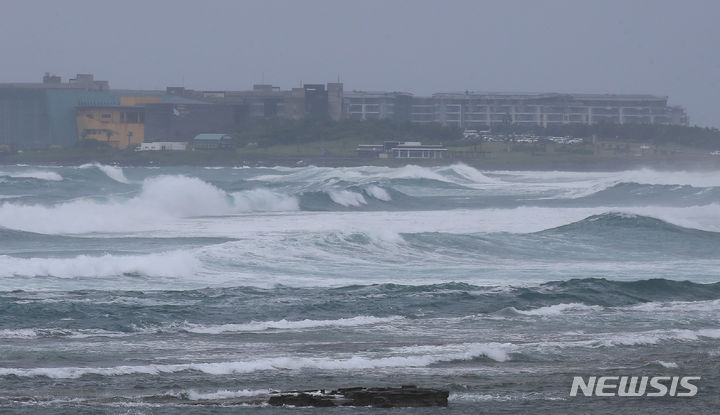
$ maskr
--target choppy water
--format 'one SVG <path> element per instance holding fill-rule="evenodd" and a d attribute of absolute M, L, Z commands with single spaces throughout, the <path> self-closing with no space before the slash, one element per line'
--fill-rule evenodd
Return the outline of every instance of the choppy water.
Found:
<path fill-rule="evenodd" d="M 94 164 L 74 167 L 0 166 L 0 413 L 120 413 L 315 413 L 307 409 L 270 408 L 259 404 L 271 390 L 414 384 L 451 390 L 448 409 L 412 410 L 416 413 L 496 413 L 675 412 L 714 413 L 720 404 L 720 174 L 642 170 L 608 173 L 478 171 L 467 166 L 380 168 L 122 168 Z M 701 376 L 698 396 L 691 398 L 604 398 L 568 397 L 573 376 L 634 375 Z M 367 407 L 327 412 L 379 412 Z"/>

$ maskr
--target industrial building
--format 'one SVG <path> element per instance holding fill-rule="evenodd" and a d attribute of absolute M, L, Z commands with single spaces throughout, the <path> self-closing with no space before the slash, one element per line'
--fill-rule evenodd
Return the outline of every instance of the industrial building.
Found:
<path fill-rule="evenodd" d="M 683 108 L 668 105 L 668 97 L 647 95 L 569 94 L 515 94 L 466 92 L 460 93 L 439 93 L 424 97 L 405 92 L 344 92 L 343 83 L 307 84 L 286 91 L 268 84 L 260 84 L 247 91 L 199 91 L 178 87 L 169 87 L 163 91 L 110 90 L 109 82 L 96 80 L 92 74 L 80 74 L 64 83 L 60 77 L 46 73 L 41 83 L 0 83 L 0 145 L 14 149 L 37 149 L 53 147 L 68 147 L 83 139 L 99 140 L 119 149 L 145 142 L 164 141 L 190 141 L 202 133 L 231 134 L 242 129 L 249 120 L 261 118 L 282 118 L 293 119 L 314 118 L 372 120 L 384 119 L 419 124 L 438 124 L 466 129 L 488 129 L 498 125 L 533 125 L 546 127 L 555 124 L 594 123 L 688 125 L 688 118 Z"/>
<path fill-rule="evenodd" d="M 78 139 L 76 120 L 77 107 L 89 105 L 120 105 L 119 95 L 108 92 L 109 86 L 107 81 L 95 81 L 92 75 L 82 74 L 63 84 L 59 77 L 46 74 L 42 83 L 0 83 L 0 144 L 14 149 L 36 149 L 52 147 L 64 147 L 73 145 Z"/>
<path fill-rule="evenodd" d="M 272 118 L 276 117 L 292 119 L 313 118 L 329 118 L 337 121 L 344 118 L 344 100 L 342 83 L 330 83 L 326 84 L 305 84 L 301 87 L 283 91 L 279 87 L 268 84 L 254 84 L 252 90 L 242 91 L 199 91 L 177 87 L 168 87 L 167 92 L 174 95 L 220 105 L 228 105 L 236 108 L 236 117 L 249 119 L 258 118 Z"/>

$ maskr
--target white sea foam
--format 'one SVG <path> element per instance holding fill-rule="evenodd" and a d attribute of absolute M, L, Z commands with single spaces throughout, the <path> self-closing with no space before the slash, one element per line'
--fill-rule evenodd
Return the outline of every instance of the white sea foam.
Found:
<path fill-rule="evenodd" d="M 298 204 L 295 198 L 273 192 L 266 189 L 253 189 L 230 194 L 219 188 L 198 178 L 174 175 L 170 176 L 163 175 L 144 180 L 141 194 L 136 199 L 130 200 L 130 204 L 138 204 L 138 208 L 154 210 L 160 212 L 173 214 L 178 217 L 211 216 L 260 211 L 282 211 L 298 209 Z"/>
<path fill-rule="evenodd" d="M 437 173 L 444 173 L 451 172 L 465 179 L 472 184 L 496 184 L 501 183 L 501 180 L 489 177 L 483 173 L 474 168 L 461 163 L 457 163 L 447 167 L 436 169 Z"/>
<path fill-rule="evenodd" d="M 355 355 L 346 357 L 330 358 L 292 356 L 260 358 L 249 360 L 200 363 L 156 364 L 129 366 L 101 367 L 55 367 L 33 368 L 0 368 L 0 376 L 12 375 L 26 377 L 44 376 L 52 378 L 77 378 L 87 374 L 95 374 L 105 376 L 113 376 L 135 374 L 155 375 L 193 370 L 215 375 L 224 375 L 248 373 L 272 370 L 303 370 L 308 369 L 334 371 L 349 371 L 388 368 L 401 368 L 426 367 L 438 363 L 462 360 L 472 360 L 483 356 L 501 362 L 508 359 L 507 350 L 515 347 L 513 345 L 496 343 L 469 343 L 458 345 L 448 345 L 445 351 L 441 346 L 427 354 L 399 355 L 386 357 L 373 355 Z M 422 346 L 418 346 L 418 351 L 422 351 Z"/>
<path fill-rule="evenodd" d="M 521 393 L 515 393 L 507 395 L 495 394 L 462 393 L 454 392 L 449 395 L 448 400 L 451 401 L 462 401 L 477 402 L 496 401 L 503 402 L 517 400 L 566 400 L 566 397 L 549 395 L 537 392 Z"/>
<path fill-rule="evenodd" d="M 470 360 L 483 356 L 498 362 L 504 362 L 510 360 L 510 353 L 518 350 L 520 346 L 509 343 L 502 343 L 493 342 L 489 343 L 464 343 L 440 345 L 420 345 L 396 348 L 393 352 L 404 354 L 428 356 L 445 356 L 439 361 Z"/>
<path fill-rule="evenodd" d="M 0 172 L 0 176 L 15 178 L 28 178 L 40 180 L 53 181 L 62 181 L 63 177 L 59 173 L 51 171 L 35 170 L 23 170 L 25 171 L 5 172 Z"/>
<path fill-rule="evenodd" d="M 190 332 L 208 334 L 216 334 L 230 332 L 253 332 L 271 330 L 291 330 L 326 327 L 352 327 L 387 323 L 404 319 L 400 316 L 383 317 L 365 316 L 357 316 L 350 318 L 345 318 L 333 320 L 312 320 L 308 319 L 295 321 L 291 321 L 285 320 L 243 323 L 215 325 L 205 325 L 189 323 L 185 323 L 181 327 L 185 330 Z"/>
<path fill-rule="evenodd" d="M 475 169 L 464 164 L 455 164 L 450 166 L 432 167 L 423 167 L 415 165 L 408 165 L 394 168 L 369 166 L 353 167 L 335 167 L 337 168 L 311 166 L 298 168 L 273 169 L 281 174 L 264 174 L 249 178 L 253 180 L 271 182 L 296 183 L 328 183 L 347 182 L 359 185 L 365 185 L 393 179 L 424 179 L 456 184 L 463 186 L 475 187 L 482 184 L 499 183 L 499 180 L 492 179 Z"/>
<path fill-rule="evenodd" d="M 160 228 L 173 229 L 169 225 L 174 219 L 199 216 L 218 216 L 259 211 L 285 211 L 298 209 L 298 203 L 295 198 L 263 189 L 254 189 L 230 194 L 215 186 L 194 177 L 163 175 L 149 178 L 144 181 L 139 195 L 130 199 L 116 199 L 106 202 L 102 202 L 88 199 L 81 199 L 49 206 L 36 204 L 30 205 L 8 202 L 0 204 L 0 225 L 8 228 L 43 233 L 125 232 L 135 230 L 141 231 Z"/>
<path fill-rule="evenodd" d="M 186 396 L 188 400 L 216 400 L 237 398 L 267 395 L 271 392 L 267 389 L 257 390 L 246 390 L 220 390 L 213 392 L 201 392 L 194 390 L 190 390 L 185 393 L 180 394 Z"/>
<path fill-rule="evenodd" d="M 27 328 L 25 329 L 8 329 L 0 330 L 0 338 L 11 339 L 34 339 L 44 337 L 84 338 L 99 337 L 124 337 L 129 335 L 128 333 L 116 332 L 99 329 L 79 329 L 75 330 L 56 328 Z"/>
<path fill-rule="evenodd" d="M 660 185 L 687 185 L 695 187 L 720 187 L 720 177 L 716 174 L 708 174 L 708 172 L 698 171 L 660 171 L 649 169 L 638 169 L 640 170 L 625 171 L 617 173 L 623 182 L 634 182 L 643 184 Z"/>
<path fill-rule="evenodd" d="M 268 212 L 291 211 L 300 210 L 298 201 L 295 197 L 277 193 L 262 188 L 236 192 L 231 194 L 233 199 L 234 209 L 244 212 Z"/>
<path fill-rule="evenodd" d="M 386 190 L 380 187 L 376 186 L 369 186 L 363 190 L 370 196 L 375 198 L 379 200 L 386 201 L 386 202 L 391 201 L 391 197 Z"/>
<path fill-rule="evenodd" d="M 39 337 L 38 336 L 37 330 L 33 329 L 4 329 L 0 331 L 0 338 L 19 338 L 26 339 Z"/>
<path fill-rule="evenodd" d="M 659 360 L 655 361 L 655 362 L 663 367 L 668 368 L 678 368 L 678 364 L 674 362 L 667 362 Z"/>
<path fill-rule="evenodd" d="M 607 347 L 618 346 L 629 346 L 649 344 L 655 344 L 665 341 L 679 341 L 686 342 L 699 341 L 705 339 L 716 339 L 720 338 L 720 329 L 700 329 L 696 330 L 682 329 L 673 329 L 669 330 L 654 330 L 642 332 L 628 333 L 606 333 L 600 338 L 593 340 L 588 343 L 591 346 L 603 346 Z"/>
<path fill-rule="evenodd" d="M 562 333 L 564 338 L 559 340 L 544 340 L 517 344 L 515 350 L 521 353 L 526 352 L 548 352 L 555 353 L 564 349 L 581 348 L 613 348 L 617 347 L 653 345 L 662 343 L 685 342 L 699 342 L 720 338 L 720 329 L 701 329 L 695 330 L 683 329 L 653 330 L 632 332 L 586 333 L 581 332 L 575 333 Z"/>
<path fill-rule="evenodd" d="M 183 277 L 188 278 L 196 275 L 200 270 L 202 265 L 199 259 L 186 251 L 172 251 L 158 254 L 134 255 L 109 255 L 95 256 L 81 255 L 69 258 L 22 258 L 0 255 L 0 277 L 22 276 L 26 277 L 49 276 L 61 278 L 92 277 L 102 277 L 119 276 L 129 274 L 163 277 Z"/>
<path fill-rule="evenodd" d="M 534 316 L 553 316 L 565 314 L 568 312 L 579 312 L 600 311 L 604 310 L 602 306 L 592 305 L 587 305 L 580 303 L 564 303 L 528 310 L 514 310 L 520 314 Z"/>
<path fill-rule="evenodd" d="M 304 232 L 338 231 L 347 232 L 370 232 L 376 229 L 381 229 L 399 233 L 441 232 L 458 234 L 507 232 L 512 233 L 532 233 L 565 225 L 580 221 L 591 216 L 612 212 L 624 212 L 653 217 L 681 226 L 711 231 L 720 231 L 720 222 L 718 215 L 720 204 L 705 205 L 681 208 L 677 207 L 630 207 L 624 208 L 610 207 L 568 208 L 523 207 L 508 209 L 467 209 L 424 211 L 413 211 L 411 215 L 407 211 L 357 212 L 306 212 L 280 217 L 272 217 L 272 221 L 257 216 L 254 221 L 245 221 L 236 224 L 226 220 L 219 226 L 209 223 L 205 223 L 207 231 L 215 235 L 229 235 L 225 232 L 274 231 L 288 231 L 292 230 Z"/>
<path fill-rule="evenodd" d="M 658 171 L 650 169 L 639 169 L 626 171 L 610 172 L 583 172 L 549 171 L 544 172 L 532 171 L 500 171 L 488 172 L 504 181 L 502 186 L 512 188 L 517 192 L 525 190 L 535 193 L 544 190 L 553 190 L 557 191 L 549 198 L 581 198 L 605 190 L 622 183 L 635 183 L 649 185 L 662 185 L 691 186 L 701 188 L 720 187 L 720 180 L 718 175 L 705 172 L 672 171 Z"/>
<path fill-rule="evenodd" d="M 662 302 L 650 302 L 623 308 L 624 310 L 650 312 L 653 313 L 691 312 L 712 312 L 720 310 L 720 300 L 708 300 L 704 301 L 684 301 Z"/>
<path fill-rule="evenodd" d="M 608 172 L 580 172 L 558 171 L 497 171 L 493 173 L 502 175 L 507 181 L 518 181 L 548 183 L 555 183 L 574 187 L 575 184 L 587 184 L 592 183 L 603 184 L 611 186 L 620 183 L 635 183 L 653 185 L 686 185 L 696 187 L 720 187 L 720 177 L 716 174 L 710 174 L 704 171 L 661 171 L 644 168 L 642 169 Z"/>
<path fill-rule="evenodd" d="M 106 176 L 115 181 L 126 184 L 129 182 L 124 173 L 122 168 L 114 166 L 105 165 L 98 163 L 90 163 L 79 166 L 80 169 L 96 168 L 105 174 Z"/>
<path fill-rule="evenodd" d="M 526 206 L 510 209 L 489 209 L 453 210 L 450 216 L 447 211 L 397 212 L 353 212 L 351 216 L 338 212 L 323 212 L 321 219 L 311 212 L 304 212 L 302 217 L 272 217 L 273 224 L 261 217 L 255 217 L 251 220 L 233 221 L 226 218 L 216 224 L 206 222 L 200 227 L 188 221 L 186 227 L 179 226 L 174 219 L 195 216 L 220 216 L 246 212 L 283 211 L 298 210 L 297 198 L 265 189 L 258 189 L 229 193 L 197 178 L 182 176 L 157 176 L 144 180 L 140 194 L 132 199 L 113 198 L 106 202 L 84 199 L 47 206 L 38 204 L 28 205 L 6 201 L 0 204 L 0 226 L 16 229 L 45 233 L 125 232 L 158 230 L 165 234 L 178 232 L 193 235 L 205 231 L 220 236 L 234 235 L 263 227 L 262 232 L 275 229 L 286 231 L 321 231 L 326 230 L 365 231 L 370 228 L 382 228 L 396 233 L 413 232 L 447 232 L 451 233 L 506 232 L 521 233 L 534 232 L 575 222 L 590 216 L 614 211 L 650 216 L 684 227 L 720 232 L 719 204 L 683 207 L 649 206 L 623 207 L 561 208 L 532 207 Z M 362 194 L 347 190 L 338 190 L 329 192 L 334 202 L 346 207 L 358 207 L 367 202 Z M 427 168 L 407 166 L 400 169 L 375 168 L 367 182 L 368 189 L 372 189 L 381 173 L 394 174 L 409 178 L 414 170 L 428 172 Z M 335 175 L 363 176 L 364 168 L 338 170 Z M 310 174 L 316 170 L 292 169 L 297 173 Z M 373 190 L 365 190 L 374 193 L 374 197 L 385 198 L 382 194 Z M 278 180 L 286 180 L 287 175 L 281 174 Z"/>
<path fill-rule="evenodd" d="M 508 395 L 490 394 L 463 393 L 451 393 L 448 398 L 449 401 L 464 401 L 475 402 L 498 401 L 510 401 L 514 399 L 513 397 Z"/>
<path fill-rule="evenodd" d="M 358 207 L 367 203 L 365 199 L 361 194 L 354 192 L 346 190 L 337 190 L 328 192 L 329 195 L 332 201 L 340 205 L 347 207 Z"/>

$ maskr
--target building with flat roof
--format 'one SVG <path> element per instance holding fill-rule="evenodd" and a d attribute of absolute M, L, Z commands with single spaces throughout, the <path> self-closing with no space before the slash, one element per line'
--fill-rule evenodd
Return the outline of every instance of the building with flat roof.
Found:
<path fill-rule="evenodd" d="M 194 137 L 193 144 L 194 149 L 205 150 L 234 149 L 235 145 L 232 136 L 226 134 L 208 133 L 203 133 Z"/>
<path fill-rule="evenodd" d="M 688 118 L 683 107 L 667 106 L 668 96 L 640 95 L 532 93 L 481 93 L 468 91 L 463 93 L 437 93 L 429 97 L 414 96 L 408 93 L 388 92 L 368 92 L 354 91 L 345 95 L 346 117 L 352 119 L 392 119 L 420 124 L 433 123 L 467 129 L 483 129 L 498 125 L 533 125 L 545 127 L 556 124 L 596 124 L 600 123 L 688 125 Z"/>
<path fill-rule="evenodd" d="M 389 119 L 401 122 L 405 122 L 410 120 L 412 94 L 401 92 L 372 92 L 354 91 L 345 94 L 345 110 L 346 118 L 360 120 L 383 119 Z"/>
<path fill-rule="evenodd" d="M 440 159 L 445 158 L 448 150 L 442 145 L 424 145 L 420 142 L 386 141 L 382 144 L 362 144 L 357 146 L 356 151 L 358 156 L 366 158 L 386 158 L 409 159 Z"/>
<path fill-rule="evenodd" d="M 257 84 L 249 91 L 197 91 L 180 87 L 169 87 L 164 91 L 110 90 L 108 81 L 99 81 L 91 74 L 78 74 L 66 83 L 58 76 L 46 73 L 39 83 L 0 83 L 0 144 L 16 149 L 34 149 L 72 146 L 80 139 L 94 139 L 108 142 L 118 148 L 149 141 L 190 141 L 198 134 L 209 131 L 230 134 L 240 130 L 249 120 L 261 118 L 383 120 L 419 124 L 437 124 L 469 130 L 485 130 L 501 125 L 549 126 L 563 124 L 628 124 L 689 125 L 688 116 L 682 107 L 668 105 L 668 96 L 617 94 L 504 93 L 463 92 L 437 93 L 430 96 L 416 96 L 407 92 L 345 92 L 343 83 L 309 84 L 287 90 L 268 84 Z"/>
<path fill-rule="evenodd" d="M 136 149 L 136 151 L 183 151 L 187 150 L 188 146 L 188 142 L 166 141 L 158 141 L 154 142 L 149 142 L 141 143 Z"/>
<path fill-rule="evenodd" d="M 435 117 L 437 122 L 443 125 L 465 128 L 481 128 L 501 124 L 549 126 L 555 124 L 597 124 L 602 123 L 688 125 L 688 119 L 683 108 L 667 106 L 668 97 L 648 95 L 582 94 L 560 94 L 556 93 L 536 94 L 466 93 L 439 93 L 432 96 L 435 101 Z"/>
<path fill-rule="evenodd" d="M 168 87 L 167 93 L 175 95 L 204 101 L 209 103 L 231 105 L 237 108 L 237 115 L 247 120 L 262 118 L 286 118 L 291 119 L 314 118 L 327 118 L 335 120 L 344 119 L 344 96 L 342 83 L 329 83 L 325 84 L 305 84 L 301 87 L 288 90 L 283 90 L 279 87 L 268 84 L 254 84 L 252 90 L 232 91 L 198 91 L 186 89 L 182 87 Z"/>
<path fill-rule="evenodd" d="M 144 142 L 144 108 L 137 106 L 102 106 L 96 105 L 94 106 L 81 106 L 77 108 L 77 127 L 81 139 L 91 139 L 104 142 L 115 148 L 122 149 Z"/>
<path fill-rule="evenodd" d="M 41 149 L 55 146 L 64 147 L 73 145 L 79 138 L 76 126 L 76 107 L 84 105 L 92 104 L 101 105 L 120 105 L 120 95 L 108 92 L 109 85 L 108 81 L 96 81 L 93 76 L 80 74 L 69 82 L 63 83 L 60 77 L 46 73 L 41 82 L 0 83 L 0 143 L 14 149 Z"/>

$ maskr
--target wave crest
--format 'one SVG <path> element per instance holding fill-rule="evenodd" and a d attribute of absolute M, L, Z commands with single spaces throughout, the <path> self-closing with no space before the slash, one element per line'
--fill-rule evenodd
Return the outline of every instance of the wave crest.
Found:
<path fill-rule="evenodd" d="M 189 370 L 194 370 L 213 375 L 228 375 L 273 370 L 307 370 L 350 371 L 386 368 L 425 367 L 440 363 L 474 359 L 485 357 L 502 363 L 510 358 L 508 353 L 515 350 L 516 346 L 508 343 L 466 343 L 441 346 L 417 346 L 413 348 L 401 348 L 400 352 L 415 352 L 414 354 L 383 357 L 356 355 L 339 358 L 299 357 L 295 356 L 262 358 L 252 360 L 200 363 L 156 364 L 133 366 L 98 367 L 77 367 L 27 368 L 0 368 L 0 376 L 16 376 L 29 377 L 44 376 L 57 379 L 70 378 L 78 378 L 82 376 L 92 374 L 104 376 L 112 376 L 136 374 L 159 375 L 165 373 L 174 373 Z"/>
<path fill-rule="evenodd" d="M 78 167 L 81 169 L 86 169 L 95 168 L 102 172 L 109 178 L 117 182 L 121 183 L 126 184 L 130 183 L 126 177 L 122 168 L 114 166 L 105 165 L 98 163 L 86 163 Z"/>
<path fill-rule="evenodd" d="M 143 183 L 140 193 L 134 198 L 122 200 L 117 199 L 104 202 L 88 199 L 76 200 L 49 206 L 43 205 L 28 205 L 10 202 L 6 202 L 0 205 L 0 225 L 7 228 L 40 233 L 59 233 L 116 232 L 153 229 L 159 224 L 166 224 L 177 218 L 200 216 L 220 216 L 259 211 L 290 211 L 300 209 L 296 198 L 263 189 L 255 189 L 232 193 L 228 193 L 221 189 L 198 178 L 179 175 L 163 175 L 146 179 Z"/>
<path fill-rule="evenodd" d="M 163 277 L 191 277 L 201 270 L 202 265 L 200 260 L 186 251 L 175 251 L 158 254 L 153 254 L 130 256 L 116 256 L 108 254 L 101 256 L 92 256 L 82 255 L 70 258 L 18 258 L 0 254 L 0 277 L 12 277 L 16 276 L 31 277 L 37 277 L 42 276 L 62 278 L 91 277 L 108 277 L 126 275 L 139 275 Z"/>
<path fill-rule="evenodd" d="M 383 317 L 363 316 L 358 316 L 350 318 L 343 318 L 335 320 L 312 320 L 308 319 L 295 321 L 289 321 L 284 319 L 276 321 L 255 322 L 236 324 L 209 325 L 204 325 L 189 323 L 184 323 L 181 327 L 184 331 L 203 334 L 217 334 L 231 332 L 252 332 L 272 330 L 291 330 L 326 327 L 353 327 L 367 325 L 371 325 L 391 322 L 404 319 L 400 316 Z"/>

